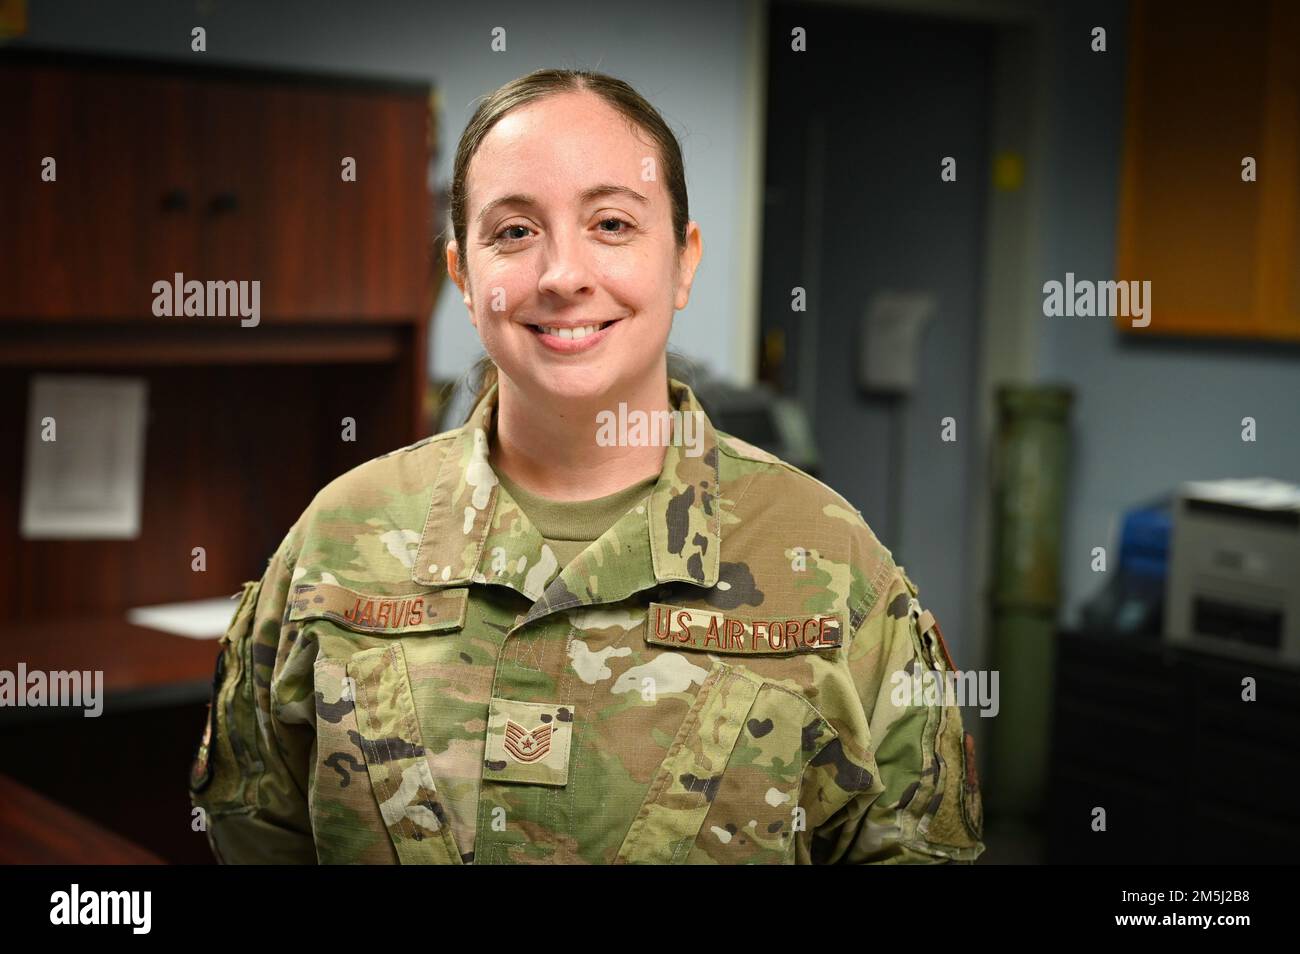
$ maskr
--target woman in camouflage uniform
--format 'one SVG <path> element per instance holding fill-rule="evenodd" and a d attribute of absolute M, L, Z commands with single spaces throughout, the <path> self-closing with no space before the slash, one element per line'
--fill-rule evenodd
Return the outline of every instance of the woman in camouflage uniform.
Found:
<path fill-rule="evenodd" d="M 690 220 L 680 146 L 658 112 L 625 83 L 594 72 L 536 71 L 484 99 L 462 136 L 455 162 L 447 263 L 492 363 L 466 424 L 364 464 L 326 485 L 281 542 L 261 580 L 249 583 L 223 643 L 211 719 L 190 779 L 195 803 L 207 811 L 212 848 L 222 861 L 465 863 L 838 863 L 972 861 L 981 851 L 981 801 L 970 740 L 955 704 L 898 696 L 914 676 L 953 668 L 934 617 L 920 608 L 916 589 L 848 500 L 792 466 L 712 427 L 688 386 L 667 376 L 666 344 L 675 311 L 685 307 L 702 250 L 699 227 Z"/>

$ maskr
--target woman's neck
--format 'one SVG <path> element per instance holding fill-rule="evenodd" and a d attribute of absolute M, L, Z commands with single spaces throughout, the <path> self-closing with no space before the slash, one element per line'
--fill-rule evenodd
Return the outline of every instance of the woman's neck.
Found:
<path fill-rule="evenodd" d="M 646 412 L 648 420 L 656 420 L 655 414 L 671 410 L 665 375 L 632 393 L 588 402 L 540 403 L 521 393 L 505 377 L 499 377 L 497 410 L 489 457 L 494 470 L 535 494 L 560 501 L 582 501 L 606 496 L 659 473 L 667 449 L 656 441 L 629 447 L 616 423 L 623 418 L 618 404 L 624 404 L 629 415 L 634 411 Z M 608 447 L 597 440 L 601 412 L 609 412 L 615 418 L 615 439 Z"/>

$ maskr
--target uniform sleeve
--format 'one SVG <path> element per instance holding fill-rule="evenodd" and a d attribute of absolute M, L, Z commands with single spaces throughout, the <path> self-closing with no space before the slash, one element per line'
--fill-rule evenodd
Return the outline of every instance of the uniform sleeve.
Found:
<path fill-rule="evenodd" d="M 867 769 L 875 778 L 814 832 L 814 852 L 819 862 L 847 864 L 972 862 L 982 851 L 982 807 L 972 737 L 964 731 L 961 712 L 942 674 L 956 672 L 936 621 L 918 604 L 916 589 L 897 566 L 857 630 L 848 649 L 848 664 L 869 732 Z"/>
<path fill-rule="evenodd" d="M 286 606 L 293 572 L 292 531 L 273 555 L 261 580 L 245 583 L 238 610 L 221 641 L 207 723 L 190 775 L 191 803 L 205 812 L 208 839 L 217 860 L 223 863 L 316 863 L 307 799 L 308 773 L 314 757 L 314 723 L 309 716 L 310 680 L 295 675 L 303 670 L 295 660 L 295 631 L 287 624 Z"/>

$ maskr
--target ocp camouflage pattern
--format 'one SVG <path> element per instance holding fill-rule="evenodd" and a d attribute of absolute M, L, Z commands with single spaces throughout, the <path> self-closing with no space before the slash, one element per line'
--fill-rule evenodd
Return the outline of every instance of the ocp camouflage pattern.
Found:
<path fill-rule="evenodd" d="M 464 425 L 367 462 L 326 485 L 287 534 L 260 581 L 248 583 L 222 645 L 208 740 L 191 775 L 192 799 L 206 810 L 212 850 L 225 862 L 428 863 L 833 863 L 972 861 L 983 851 L 981 802 L 972 741 L 954 704 L 898 705 L 891 701 L 891 674 L 948 668 L 937 625 L 921 630 L 917 590 L 855 509 L 831 489 L 771 455 L 712 427 L 688 386 L 671 380 L 672 407 L 702 416 L 703 454 L 670 445 L 654 490 L 565 568 L 494 476 L 488 454 L 496 405 L 494 387 Z"/>

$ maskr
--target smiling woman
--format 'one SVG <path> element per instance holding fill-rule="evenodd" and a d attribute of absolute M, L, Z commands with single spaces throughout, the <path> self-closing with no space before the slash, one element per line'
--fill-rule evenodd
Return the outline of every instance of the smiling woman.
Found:
<path fill-rule="evenodd" d="M 456 155 L 451 190 L 452 237 L 446 261 L 495 370 L 485 383 L 499 383 L 499 447 L 493 462 L 523 482 L 560 499 L 599 496 L 659 470 L 661 461 L 651 448 L 629 447 L 575 488 L 570 465 L 591 445 L 594 414 L 620 399 L 645 412 L 668 410 L 666 344 L 675 311 L 685 307 L 702 250 L 699 226 L 690 220 L 683 164 L 678 141 L 656 110 L 629 86 L 609 76 L 543 70 L 503 87 L 484 100 L 464 132 Z M 536 437 L 545 434 L 546 445 L 571 447 L 573 458 L 552 469 Z M 565 436 L 557 442 L 551 408 L 562 405 Z"/>
<path fill-rule="evenodd" d="M 897 703 L 888 692 L 891 674 L 955 669 L 934 616 L 921 608 L 915 587 L 848 500 L 776 457 L 712 427 L 690 388 L 667 373 L 666 343 L 675 312 L 686 306 L 703 245 L 689 213 L 679 143 L 655 109 L 624 82 L 598 73 L 546 69 L 510 82 L 479 103 L 456 152 L 447 261 L 492 368 L 466 424 L 369 462 L 328 484 L 284 538 L 261 581 L 250 581 L 224 640 L 208 729 L 190 778 L 195 803 L 207 810 L 212 848 L 223 861 L 506 863 L 833 863 L 973 861 L 981 852 L 982 812 L 972 741 L 951 701 L 933 698 Z M 610 421 L 672 421 L 671 440 L 654 427 L 609 427 Z"/>

